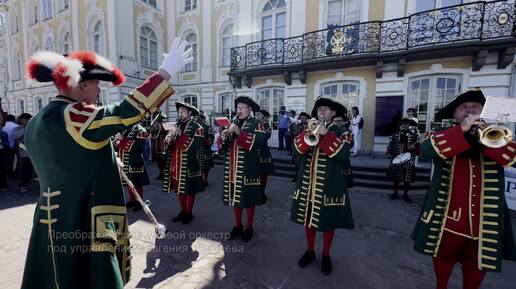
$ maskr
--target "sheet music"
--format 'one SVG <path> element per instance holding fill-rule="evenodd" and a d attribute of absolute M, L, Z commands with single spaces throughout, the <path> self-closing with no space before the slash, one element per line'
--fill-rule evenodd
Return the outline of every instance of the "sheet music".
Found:
<path fill-rule="evenodd" d="M 516 122 L 516 97 L 502 97 L 488 96 L 485 104 L 482 111 L 481 116 L 482 119 L 495 122 L 507 123 L 508 122 Z"/>

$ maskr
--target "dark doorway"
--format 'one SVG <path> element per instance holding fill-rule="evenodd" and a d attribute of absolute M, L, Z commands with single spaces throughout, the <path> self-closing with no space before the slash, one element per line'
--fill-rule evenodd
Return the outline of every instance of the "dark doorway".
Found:
<path fill-rule="evenodd" d="M 403 103 L 403 96 L 377 96 L 376 99 L 375 131 L 375 136 L 389 136 L 397 131 L 397 122 L 401 119 L 402 115 Z"/>

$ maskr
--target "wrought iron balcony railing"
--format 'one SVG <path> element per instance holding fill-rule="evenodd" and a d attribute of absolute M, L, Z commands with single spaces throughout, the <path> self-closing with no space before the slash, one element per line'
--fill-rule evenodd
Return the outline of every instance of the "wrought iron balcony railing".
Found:
<path fill-rule="evenodd" d="M 514 37 L 515 33 L 516 9 L 515 4 L 516 0 L 503 0 L 501 1 L 486 1 L 476 2 L 416 13 L 407 17 L 383 21 L 374 21 L 345 25 L 311 32 L 298 36 L 287 38 L 280 38 L 254 42 L 231 49 L 231 72 L 243 71 L 248 69 L 269 66 L 285 66 L 302 64 L 329 57 L 340 57 L 354 55 L 378 54 L 379 55 L 405 51 L 420 47 L 431 46 L 463 42 L 481 41 Z"/>

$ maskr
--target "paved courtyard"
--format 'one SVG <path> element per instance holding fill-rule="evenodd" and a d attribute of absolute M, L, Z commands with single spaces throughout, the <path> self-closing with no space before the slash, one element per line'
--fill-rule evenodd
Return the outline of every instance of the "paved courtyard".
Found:
<path fill-rule="evenodd" d="M 423 195 L 413 196 L 414 204 L 408 204 L 400 200 L 391 202 L 385 194 L 355 190 L 350 195 L 355 225 L 355 230 L 337 230 L 332 252 L 333 272 L 330 276 L 323 276 L 320 271 L 321 235 L 316 240 L 316 261 L 306 269 L 299 269 L 296 262 L 305 249 L 304 229 L 289 220 L 290 206 L 290 196 L 294 185 L 289 179 L 270 177 L 267 193 L 270 201 L 257 209 L 255 217 L 255 237 L 248 243 L 226 240 L 225 235 L 233 226 L 232 210 L 221 203 L 222 171 L 220 166 L 211 171 L 209 187 L 197 199 L 194 211 L 195 219 L 188 226 L 169 221 L 178 213 L 178 205 L 175 195 L 161 193 L 158 181 L 145 188 L 145 198 L 152 202 L 151 207 L 157 218 L 168 227 L 170 239 L 155 240 L 152 226 L 142 212 L 129 212 L 133 249 L 132 279 L 126 288 L 158 288 L 199 289 L 223 288 L 262 289 L 281 288 L 285 289 L 318 288 L 379 289 L 401 288 L 408 289 L 433 289 L 435 282 L 430 257 L 418 254 L 412 248 L 413 243 L 409 236 L 423 200 Z M 0 217 L 2 221 L 0 228 L 0 284 L 3 289 L 19 288 L 21 280 L 34 209 L 38 194 L 37 183 L 33 183 L 30 193 L 21 193 L 15 190 L 0 193 Z M 503 273 L 488 273 L 482 289 L 498 289 L 514 288 L 516 281 L 516 263 L 504 262 Z M 461 288 L 460 265 L 456 267 L 450 282 L 450 289 Z M 150 167 L 151 180 L 157 175 L 153 163 Z M 513 226 L 516 230 L 516 217 L 513 213 Z"/>

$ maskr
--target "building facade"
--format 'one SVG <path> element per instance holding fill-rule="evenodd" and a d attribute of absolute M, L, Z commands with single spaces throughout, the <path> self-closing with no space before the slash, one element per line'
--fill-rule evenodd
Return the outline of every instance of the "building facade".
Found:
<path fill-rule="evenodd" d="M 121 88 L 103 87 L 102 102 L 114 101 L 139 83 L 161 63 L 163 53 L 176 35 L 187 40 L 192 48 L 195 60 L 171 78 L 176 92 L 164 108 L 170 119 L 175 119 L 175 101 L 180 100 L 196 105 L 210 117 L 230 114 L 235 94 L 249 95 L 272 114 L 274 130 L 281 106 L 298 111 L 310 111 L 318 96 L 331 97 L 350 108 L 357 105 L 365 120 L 360 151 L 384 153 L 388 136 L 393 132 L 397 121 L 409 107 L 417 108 L 421 131 L 432 128 L 434 113 L 460 92 L 476 87 L 482 88 L 486 95 L 508 96 L 516 94 L 515 65 L 514 56 L 516 41 L 514 36 L 515 0 L 481 1 L 455 0 L 144 0 L 121 1 L 96 0 L 63 1 L 59 0 L 7 1 L 1 6 L 4 18 L 4 35 L 0 42 L 0 68 L 8 71 L 5 78 L 7 97 L 2 97 L 3 106 L 18 113 L 22 106 L 29 111 L 38 111 L 42 97 L 43 106 L 54 93 L 53 88 L 26 83 L 18 74 L 17 65 L 26 63 L 30 51 L 48 47 L 46 35 L 51 35 L 54 50 L 63 52 L 67 42 L 69 49 L 97 49 L 121 68 L 128 77 L 128 82 Z M 52 18 L 48 18 L 47 3 L 51 3 Z M 36 24 L 32 22 L 36 9 L 40 19 Z M 278 143 L 274 135 L 269 142 L 273 147 Z"/>
<path fill-rule="evenodd" d="M 0 94 L 4 110 L 16 115 L 26 112 L 35 114 L 56 95 L 56 89 L 51 83 L 41 84 L 32 82 L 25 78 L 25 66 L 30 56 L 36 52 L 42 50 L 66 53 L 72 50 L 92 50 L 105 57 L 121 68 L 128 78 L 122 87 L 117 87 L 101 84 L 100 103 L 109 103 L 118 100 L 159 67 L 163 58 L 163 54 L 169 46 L 166 14 L 170 13 L 167 1 L 161 0 L 114 1 L 106 0 L 7 0 L 0 4 L 0 44 Z"/>

